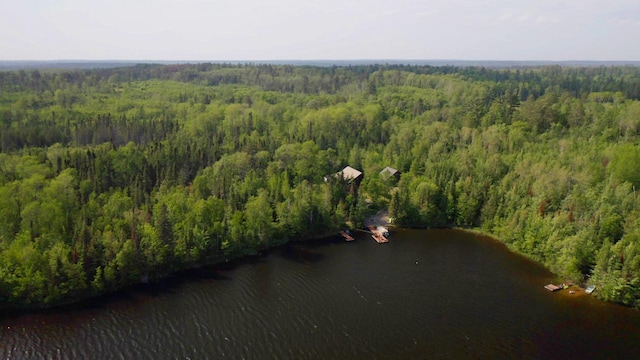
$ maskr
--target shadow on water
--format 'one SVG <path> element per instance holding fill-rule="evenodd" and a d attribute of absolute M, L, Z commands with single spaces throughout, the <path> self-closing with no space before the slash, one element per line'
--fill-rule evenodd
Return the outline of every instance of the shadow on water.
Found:
<path fill-rule="evenodd" d="M 286 245 L 279 251 L 279 255 L 283 258 L 290 261 L 298 263 L 317 263 L 326 258 L 326 254 L 320 251 L 319 247 L 326 247 L 328 242 L 332 243 L 331 239 L 323 242 L 318 241 L 314 241 L 302 244 L 298 243 L 294 243 Z"/>
<path fill-rule="evenodd" d="M 146 283 L 139 283 L 130 285 L 113 292 L 81 300 L 74 303 L 39 309 L 0 309 L 0 323 L 4 321 L 11 321 L 22 317 L 35 316 L 53 316 L 58 317 L 68 315 L 76 315 L 83 312 L 98 312 L 122 304 L 136 304 L 145 302 L 150 299 L 178 293 L 186 286 L 192 283 L 233 280 L 230 276 L 224 273 L 232 270 L 240 264 L 229 262 L 184 270 Z"/>
<path fill-rule="evenodd" d="M 89 313 L 102 311 L 112 307 L 124 304 L 134 305 L 146 302 L 150 299 L 178 293 L 188 285 L 198 283 L 231 281 L 232 277 L 228 273 L 243 265 L 259 265 L 266 262 L 265 258 L 275 249 L 269 249 L 253 255 L 228 261 L 222 261 L 215 264 L 200 266 L 184 270 L 143 283 L 132 284 L 112 292 L 88 298 L 69 304 L 65 304 L 47 308 L 22 308 L 0 309 L 0 322 L 11 322 L 24 317 L 59 317 L 63 318 L 67 315 L 76 315 L 83 312 Z M 305 256 L 311 262 L 312 255 Z"/>
<path fill-rule="evenodd" d="M 99 311 L 105 309 L 111 304 L 117 303 L 123 301 L 133 301 L 134 299 L 128 288 L 117 292 L 83 300 L 72 304 L 62 305 L 55 307 L 39 309 L 3 309 L 0 313 L 0 323 L 7 321 L 12 321 L 23 317 L 40 316 L 56 316 L 73 315 L 78 312 L 87 311 Z"/>

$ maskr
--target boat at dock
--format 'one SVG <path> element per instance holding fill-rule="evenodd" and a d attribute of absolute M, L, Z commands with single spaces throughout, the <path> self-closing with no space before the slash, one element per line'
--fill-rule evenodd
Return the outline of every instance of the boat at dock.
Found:
<path fill-rule="evenodd" d="M 389 240 L 387 238 L 380 234 L 373 234 L 372 236 L 376 242 L 381 243 L 387 243 Z"/>
<path fill-rule="evenodd" d="M 376 228 L 379 233 L 385 237 L 389 237 L 389 231 L 386 227 L 382 226 L 379 226 Z"/>
<path fill-rule="evenodd" d="M 379 229 L 380 227 L 377 228 L 373 226 L 369 226 L 369 230 L 371 231 L 371 235 L 376 242 L 381 243 L 386 243 L 389 241 L 388 239 L 383 232 Z M 385 229 L 384 227 L 381 228 Z M 388 235 L 388 230 L 387 233 Z"/>

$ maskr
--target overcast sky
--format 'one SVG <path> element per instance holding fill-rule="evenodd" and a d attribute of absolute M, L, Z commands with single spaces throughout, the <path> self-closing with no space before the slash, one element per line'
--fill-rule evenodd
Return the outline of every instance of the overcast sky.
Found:
<path fill-rule="evenodd" d="M 106 60 L 214 60 L 337 59 L 450 59 L 473 60 L 640 60 L 640 0 L 325 0 L 319 1 L 295 0 L 0 0 L 0 60 L 46 60 L 69 59 Z"/>

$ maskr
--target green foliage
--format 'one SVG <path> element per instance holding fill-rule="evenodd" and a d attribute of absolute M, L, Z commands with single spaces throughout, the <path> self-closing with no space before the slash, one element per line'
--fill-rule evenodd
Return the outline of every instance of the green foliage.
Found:
<path fill-rule="evenodd" d="M 498 69 L 400 66 L 304 67 L 257 65 L 196 64 L 62 72 L 0 72 L 0 302 L 20 306 L 46 306 L 111 291 L 144 278 L 162 276 L 172 271 L 233 256 L 249 254 L 290 241 L 330 233 L 347 224 L 359 226 L 371 210 L 387 206 L 396 224 L 403 226 L 427 227 L 446 226 L 479 227 L 503 240 L 509 247 L 539 261 L 561 276 L 595 283 L 602 298 L 640 308 L 639 202 L 636 191 L 640 183 L 640 152 L 638 142 L 640 103 L 640 71 L 635 67 Z M 347 164 L 366 174 L 359 186 L 325 176 L 340 171 Z M 401 171 L 400 179 L 382 177 L 378 172 L 388 165 Z"/>
<path fill-rule="evenodd" d="M 640 148 L 638 145 L 626 144 L 622 144 L 615 148 L 612 162 L 610 163 L 611 173 L 619 180 L 629 182 L 636 188 L 640 188 Z"/>

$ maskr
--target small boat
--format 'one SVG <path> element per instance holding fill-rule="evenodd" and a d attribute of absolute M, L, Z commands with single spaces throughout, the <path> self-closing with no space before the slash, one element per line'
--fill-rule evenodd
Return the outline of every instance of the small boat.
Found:
<path fill-rule="evenodd" d="M 377 229 L 378 232 L 384 236 L 387 237 L 389 236 L 389 231 L 386 227 L 382 226 L 378 226 Z"/>
<path fill-rule="evenodd" d="M 590 285 L 585 289 L 585 293 L 590 294 L 596 289 L 596 286 L 594 285 Z"/>

